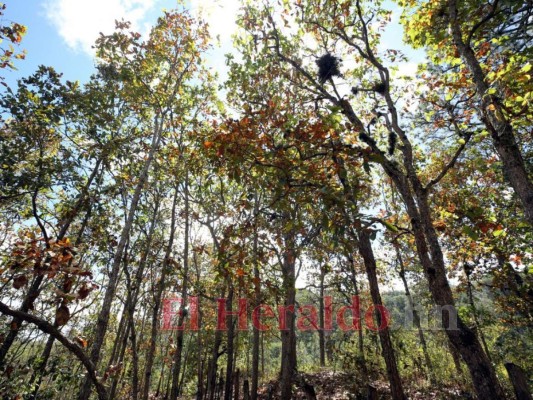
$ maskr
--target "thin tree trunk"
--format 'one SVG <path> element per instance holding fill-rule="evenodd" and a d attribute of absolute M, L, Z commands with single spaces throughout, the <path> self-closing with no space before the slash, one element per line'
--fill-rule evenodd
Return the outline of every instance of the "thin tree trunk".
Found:
<path fill-rule="evenodd" d="M 188 171 L 186 171 L 184 183 L 184 206 L 185 221 L 184 238 L 183 261 L 183 275 L 181 297 L 180 314 L 178 318 L 178 326 L 182 326 L 185 318 L 185 310 L 187 299 L 189 264 L 189 234 L 190 226 L 189 193 L 189 182 Z M 176 351 L 173 358 L 172 381 L 170 396 L 170 400 L 175 400 L 179 394 L 179 379 L 181 368 L 181 357 L 183 349 L 183 344 L 184 330 L 178 330 L 176 337 Z"/>
<path fill-rule="evenodd" d="M 233 309 L 233 305 L 234 289 L 230 281 L 229 283 L 228 281 L 229 289 L 226 306 L 228 315 L 227 318 L 227 352 L 226 375 L 224 396 L 224 400 L 231 400 L 233 387 L 232 386 L 234 354 L 234 345 L 235 327 L 233 315 L 231 315 Z"/>
<path fill-rule="evenodd" d="M 89 177 L 87 182 L 81 191 L 77 201 L 72 209 L 68 214 L 68 217 L 64 220 L 60 230 L 56 238 L 58 241 L 63 239 L 67 233 L 68 229 L 87 201 L 88 191 L 94 180 L 97 176 L 102 160 L 100 157 L 97 161 Z M 6 357 L 20 330 L 23 321 L 16 318 L 13 318 L 10 324 L 10 330 L 4 339 L 0 347 L 0 369 L 3 365 Z M 44 275 L 41 274 L 35 277 L 25 297 L 19 310 L 25 313 L 30 310 L 39 293 L 41 284 L 44 279 Z M 48 247 L 49 243 L 46 243 L 46 247 Z M 86 215 L 90 215 L 89 211 Z"/>
<path fill-rule="evenodd" d="M 128 212 L 126 222 L 122 230 L 119 242 L 116 249 L 112 265 L 108 284 L 105 291 L 102 307 L 97 320 L 90 359 L 96 367 L 99 361 L 101 349 L 103 345 L 108 326 L 111 308 L 114 295 L 118 280 L 123 253 L 134 219 L 141 196 L 146 182 L 148 178 L 148 173 L 160 143 L 163 120 L 156 117 L 154 127 L 151 145 L 147 160 L 145 162 L 137 184 L 134 193 Z M 91 382 L 87 376 L 78 395 L 78 400 L 88 400 L 91 392 Z"/>
<path fill-rule="evenodd" d="M 474 322 L 477 334 L 478 334 L 488 358 L 492 363 L 492 360 L 488 346 L 486 342 L 486 339 L 479 321 L 477 307 L 476 307 L 473 295 L 473 288 L 472 283 L 470 279 L 470 271 L 465 269 L 465 273 L 467 280 L 467 292 L 470 305 L 472 310 Z"/>
<path fill-rule="evenodd" d="M 286 329 L 281 330 L 281 339 L 282 343 L 281 356 L 281 397 L 288 400 L 292 398 L 292 385 L 294 374 L 296 370 L 296 347 L 295 324 L 295 298 L 296 294 L 295 285 L 296 276 L 295 271 L 296 254 L 293 233 L 289 232 L 285 238 L 285 249 L 283 253 L 282 273 L 283 285 L 285 296 L 284 302 L 285 310 L 285 317 L 279 316 L 286 320 Z"/>
<path fill-rule="evenodd" d="M 219 349 L 222 342 L 222 330 L 216 330 L 215 333 L 213 348 L 208 370 L 208 374 L 207 381 L 209 400 L 214 400 L 216 394 L 217 380 L 218 365 Z M 224 293 L 222 296 L 224 297 Z"/>
<path fill-rule="evenodd" d="M 161 197 L 157 194 L 155 201 L 155 206 L 146 240 L 145 250 L 142 255 L 133 282 L 130 281 L 129 274 L 126 270 L 128 293 L 131 298 L 130 306 L 128 310 L 128 320 L 130 331 L 130 336 L 132 355 L 132 394 L 133 400 L 137 400 L 140 389 L 139 384 L 139 361 L 137 343 L 137 336 L 134 316 L 145 268 L 151 248 L 159 210 Z"/>
<path fill-rule="evenodd" d="M 201 328 L 197 332 L 197 361 L 196 359 L 197 365 L 197 391 L 196 400 L 202 400 L 204 396 L 203 395 L 203 383 L 204 361 L 202 358 L 202 339 Z M 198 299 L 198 310 L 197 308 L 198 316 L 198 326 L 201 327 L 202 325 L 202 312 L 200 306 L 200 299 Z M 200 279 L 198 275 L 197 280 Z M 199 269 L 197 269 L 197 270 L 199 274 Z"/>
<path fill-rule="evenodd" d="M 186 349 L 183 361 L 183 366 L 181 375 L 178 388 L 178 393 L 181 393 L 182 391 L 186 373 L 187 365 L 191 351 L 191 344 L 192 336 L 189 336 L 187 343 Z"/>
<path fill-rule="evenodd" d="M 405 276 L 405 266 L 401 255 L 400 250 L 397 246 L 396 248 L 396 252 L 398 263 L 400 267 L 399 275 L 403 283 L 405 293 L 409 303 L 411 309 L 413 314 L 413 321 L 417 329 L 419 338 L 420 344 L 422 348 L 424 356 L 429 379 L 430 383 L 434 384 L 435 382 L 433 371 L 433 367 L 431 361 L 428 350 L 427 345 L 421 324 L 420 316 L 415 308 L 414 302 L 412 297 L 410 291 L 407 280 Z"/>
<path fill-rule="evenodd" d="M 364 344 L 363 329 L 360 329 L 357 331 L 358 335 L 358 348 L 360 357 L 359 364 L 364 374 L 365 380 L 368 380 L 368 370 L 366 365 L 364 349 Z M 350 261 L 350 276 L 352 283 L 354 287 L 354 292 L 358 299 L 360 295 L 357 278 L 357 274 L 355 260 L 349 252 L 348 260 Z M 357 316 L 358 318 L 361 316 Z"/>
<path fill-rule="evenodd" d="M 142 396 L 142 400 L 148 400 L 151 383 L 152 368 L 155 355 L 157 333 L 160 316 L 160 308 L 162 297 L 164 291 L 167 272 L 170 267 L 170 260 L 172 252 L 176 230 L 176 212 L 178 193 L 178 189 L 176 185 L 174 192 L 171 216 L 171 221 L 170 234 L 162 265 L 162 269 L 155 297 L 152 318 L 151 331 L 150 346 L 147 354 L 144 375 L 144 384 Z"/>
<path fill-rule="evenodd" d="M 258 234 L 257 230 L 259 205 L 257 191 L 254 192 L 254 210 L 253 243 L 253 264 L 254 286 L 254 309 L 260 305 L 261 301 L 261 289 L 258 256 Z M 252 364 L 251 389 L 251 400 L 257 400 L 258 393 L 259 371 L 260 332 L 259 329 L 253 323 Z"/>
<path fill-rule="evenodd" d="M 324 302 L 324 284 L 326 272 L 325 266 L 321 266 L 320 275 L 320 289 L 319 308 L 319 328 L 318 332 L 319 336 L 319 350 L 320 366 L 325 368 L 325 333 Z"/>
<path fill-rule="evenodd" d="M 240 392 L 239 394 L 240 388 L 240 371 L 241 370 L 237 369 L 234 374 L 234 400 L 239 400 L 239 398 Z"/>
<path fill-rule="evenodd" d="M 391 338 L 390 337 L 390 331 L 387 323 L 383 321 L 381 313 L 377 311 L 376 315 L 378 332 L 382 349 L 382 353 L 386 366 L 388 378 L 390 383 L 392 398 L 395 400 L 406 400 L 407 398 L 404 393 L 402 384 L 398 369 Z M 365 230 L 359 232 L 359 239 L 358 244 L 359 250 L 364 262 L 368 278 L 372 300 L 375 306 L 383 306 L 379 288 L 376 270 L 376 264 L 371 244 L 369 233 Z"/>

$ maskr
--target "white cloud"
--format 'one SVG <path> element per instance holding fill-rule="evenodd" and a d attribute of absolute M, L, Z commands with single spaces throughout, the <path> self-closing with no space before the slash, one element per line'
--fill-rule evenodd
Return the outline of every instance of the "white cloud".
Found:
<path fill-rule="evenodd" d="M 68 46 L 75 50 L 80 50 L 92 56 L 95 50 L 91 48 L 101 32 L 110 33 L 115 29 L 115 20 L 122 20 L 131 21 L 133 30 L 138 30 L 147 14 L 154 6 L 157 0 L 94 0 L 90 1 L 68 0 L 48 0 L 45 4 L 46 15 Z"/>
<path fill-rule="evenodd" d="M 221 45 L 221 47 L 225 47 L 231 44 L 231 35 L 235 33 L 237 29 L 236 20 L 239 10 L 241 2 L 238 0 L 191 0 L 191 10 L 194 14 L 199 16 L 208 23 L 211 36 L 214 38 L 219 36 Z"/>
<path fill-rule="evenodd" d="M 218 36 L 218 43 L 214 42 L 214 48 L 208 54 L 207 61 L 213 72 L 218 73 L 220 82 L 223 82 L 227 78 L 228 68 L 225 63 L 225 55 L 232 53 L 238 60 L 239 56 L 233 47 L 232 39 L 232 35 L 236 33 L 238 29 L 236 21 L 241 4 L 241 0 L 191 0 L 189 9 L 193 16 L 200 18 L 208 24 L 210 35 L 213 40 L 217 40 Z"/>

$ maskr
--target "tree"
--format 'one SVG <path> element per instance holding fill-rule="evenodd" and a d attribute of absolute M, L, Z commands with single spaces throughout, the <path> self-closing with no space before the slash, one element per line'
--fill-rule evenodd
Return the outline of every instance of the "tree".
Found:
<path fill-rule="evenodd" d="M 510 1 L 496 1 L 487 4 L 477 3 L 460 4 L 453 0 L 444 3 L 407 1 L 402 3 L 407 9 L 404 18 L 407 28 L 407 36 L 412 44 L 429 47 L 432 61 L 446 71 L 444 84 L 452 88 L 462 97 L 474 97 L 476 102 L 469 101 L 477 112 L 477 117 L 484 125 L 503 164 L 505 175 L 521 202 L 527 222 L 533 226 L 533 186 L 530 167 L 525 160 L 524 154 L 529 154 L 531 141 L 523 131 L 527 119 L 531 117 L 531 81 L 528 74 L 530 70 L 531 34 L 526 27 L 532 6 L 528 2 L 521 4 Z M 445 38 L 448 28 L 454 41 L 452 47 Z"/>
<path fill-rule="evenodd" d="M 281 32 L 270 8 L 266 7 L 256 9 L 249 7 L 242 22 L 243 27 L 249 32 L 250 38 L 257 37 L 263 45 L 263 52 L 275 57 L 283 65 L 293 70 L 295 84 L 315 96 L 316 101 L 325 100 L 346 118 L 350 125 L 345 132 L 345 141 L 357 134 L 361 144 L 360 153 L 380 165 L 393 182 L 407 208 L 415 238 L 418 255 L 425 272 L 434 301 L 441 306 L 454 306 L 454 299 L 446 275 L 446 267 L 441 247 L 438 241 L 428 200 L 429 191 L 455 163 L 456 157 L 452 158 L 437 177 L 424 186 L 417 171 L 415 156 L 411 140 L 402 126 L 397 108 L 392 96 L 393 89 L 389 71 L 375 51 L 379 38 L 379 21 L 370 27 L 376 17 L 386 18 L 386 11 L 376 6 L 355 2 L 330 2 L 326 6 L 312 2 L 304 3 L 298 2 L 292 6 L 295 18 L 302 28 L 297 34 L 288 36 Z M 373 87 L 370 102 L 375 110 L 380 110 L 378 115 L 371 116 L 365 108 L 356 111 L 350 101 L 340 95 L 332 75 L 317 77 L 302 60 L 307 56 L 302 50 L 308 50 L 302 40 L 304 29 L 314 35 L 320 50 L 330 54 L 336 54 L 340 51 L 350 51 L 358 57 L 357 72 L 345 73 L 345 77 L 360 79 L 362 84 Z M 493 368 L 477 338 L 464 322 L 458 316 L 458 330 L 446 329 L 448 338 L 461 354 L 469 368 L 476 391 L 480 397 L 505 398 Z M 377 140 L 368 135 L 376 134 L 381 131 L 388 131 L 392 137 L 397 137 L 402 155 L 401 163 L 394 159 L 394 147 L 388 156 L 381 149 Z M 287 5 L 276 17 L 281 23 L 289 17 L 291 6 Z M 443 326 L 450 328 L 448 315 L 443 315 Z M 368 80 L 377 78 L 377 82 L 368 84 Z M 369 124 L 365 124 L 362 118 L 370 118 Z M 376 130 L 373 134 L 370 130 L 371 126 Z M 463 143 L 457 152 L 464 149 Z M 390 51 L 389 57 L 395 56 Z"/>

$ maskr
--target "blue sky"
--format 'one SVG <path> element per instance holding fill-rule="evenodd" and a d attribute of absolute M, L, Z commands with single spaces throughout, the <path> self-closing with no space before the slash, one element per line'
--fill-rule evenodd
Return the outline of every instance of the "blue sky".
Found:
<path fill-rule="evenodd" d="M 11 85 L 19 78 L 30 75 L 40 64 L 52 66 L 67 79 L 85 81 L 94 70 L 93 52 L 90 47 L 100 32 L 110 33 L 114 26 L 114 20 L 124 18 L 133 21 L 135 28 L 145 32 L 155 20 L 163 8 L 171 9 L 176 2 L 172 0 L 95 0 L 91 1 L 69 0 L 4 0 L 6 7 L 3 24 L 14 21 L 27 26 L 28 30 L 19 48 L 27 50 L 26 59 L 16 62 L 17 71 L 5 71 L 6 82 Z"/>
<path fill-rule="evenodd" d="M 94 54 L 91 47 L 100 32 L 111 33 L 114 27 L 114 20 L 123 18 L 132 22 L 134 29 L 146 33 L 164 9 L 172 9 L 177 3 L 173 0 L 3 0 L 7 7 L 2 23 L 13 21 L 26 25 L 28 30 L 20 47 L 27 50 L 26 59 L 16 61 L 17 71 L 3 71 L 7 83 L 13 87 L 17 79 L 32 74 L 40 64 L 52 66 L 59 72 L 64 73 L 64 79 L 86 81 L 94 70 Z M 193 11 L 201 10 L 211 27 L 213 35 L 220 35 L 222 48 L 212 52 L 210 60 L 213 67 L 223 73 L 224 53 L 231 51 L 231 35 L 235 28 L 234 20 L 239 4 L 239 0 L 191 0 L 186 2 Z M 398 12 L 394 12 L 393 20 L 384 36 L 382 48 L 393 48 L 405 50 L 412 61 L 400 67 L 404 73 L 411 74 L 416 70 L 416 62 L 422 60 L 424 54 L 406 49 L 402 44 L 402 31 L 398 23 Z M 387 4 L 395 9 L 392 3 Z"/>

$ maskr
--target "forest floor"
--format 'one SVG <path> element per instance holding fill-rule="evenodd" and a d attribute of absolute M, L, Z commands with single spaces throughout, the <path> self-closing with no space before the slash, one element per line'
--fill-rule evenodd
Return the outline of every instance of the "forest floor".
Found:
<path fill-rule="evenodd" d="M 307 384 L 314 386 L 317 400 L 353 400 L 366 399 L 366 388 L 362 388 L 360 382 L 358 383 L 351 374 L 329 371 L 323 371 L 310 374 L 304 373 L 302 376 Z M 406 388 L 406 394 L 410 400 L 455 400 L 471 398 L 458 388 Z M 259 398 L 263 400 L 270 399 L 275 400 L 281 399 L 276 381 L 271 381 L 259 388 Z M 377 380 L 370 383 L 376 388 L 379 400 L 387 400 L 391 398 L 388 383 L 384 381 Z M 298 388 L 293 397 L 295 399 L 309 399 L 302 389 Z M 273 393 L 270 398 L 270 393 Z"/>

